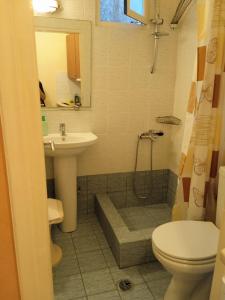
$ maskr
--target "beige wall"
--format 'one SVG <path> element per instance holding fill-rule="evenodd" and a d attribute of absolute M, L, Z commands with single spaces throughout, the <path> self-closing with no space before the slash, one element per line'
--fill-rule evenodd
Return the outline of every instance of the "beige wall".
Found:
<path fill-rule="evenodd" d="M 185 120 L 187 105 L 189 97 L 189 93 L 194 70 L 194 64 L 196 55 L 197 43 L 197 24 L 196 7 L 196 3 L 194 0 L 192 5 L 184 17 L 177 30 L 178 34 L 177 45 L 177 55 L 176 74 L 176 78 L 174 96 L 174 101 L 173 114 L 182 120 L 182 126 L 173 126 L 171 133 L 171 146 L 170 165 L 170 169 L 177 173 L 178 169 L 178 165 L 181 153 L 181 149 L 183 136 Z"/>
<path fill-rule="evenodd" d="M 47 113 L 50 133 L 58 131 L 58 122 L 65 122 L 69 131 L 84 131 L 91 130 L 99 136 L 99 142 L 79 157 L 78 168 L 79 175 L 132 171 L 134 167 L 135 151 L 138 133 L 152 128 L 164 130 L 166 134 L 154 144 L 154 168 L 169 168 L 169 160 L 170 127 L 155 123 L 155 117 L 172 114 L 176 63 L 176 33 L 170 29 L 168 24 L 175 11 L 177 0 L 163 2 L 161 13 L 166 20 L 162 30 L 170 33 L 170 37 L 163 37 L 160 42 L 157 71 L 153 76 L 149 71 L 153 56 L 153 48 L 152 27 L 137 27 L 133 25 L 126 26 L 122 25 L 114 26 L 99 26 L 93 25 L 93 46 L 92 97 L 93 105 L 91 111 L 69 112 L 61 112 L 53 111 Z M 95 21 L 95 13 L 94 0 L 78 1 L 63 0 L 62 3 L 64 10 L 53 16 L 68 18 L 86 19 Z M 149 145 L 144 142 L 142 146 L 142 159 L 140 169 L 149 169 Z M 48 177 L 52 176 L 51 172 L 48 172 Z"/>

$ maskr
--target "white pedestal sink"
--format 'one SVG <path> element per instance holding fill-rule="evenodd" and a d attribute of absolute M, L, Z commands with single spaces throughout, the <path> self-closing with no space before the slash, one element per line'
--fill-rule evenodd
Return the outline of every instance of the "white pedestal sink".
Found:
<path fill-rule="evenodd" d="M 71 232 L 77 229 L 77 185 L 76 181 L 77 173 L 77 155 L 81 153 L 88 147 L 94 144 L 97 140 L 97 136 L 90 132 L 86 132 L 82 133 L 68 133 L 63 137 L 59 134 L 49 134 L 48 136 L 44 136 L 45 152 L 46 156 L 54 157 L 54 172 L 56 195 L 57 198 L 63 201 L 64 216 L 64 220 L 61 226 L 62 232 Z M 51 145 L 46 143 L 50 143 L 54 141 L 54 150 L 52 150 Z"/>

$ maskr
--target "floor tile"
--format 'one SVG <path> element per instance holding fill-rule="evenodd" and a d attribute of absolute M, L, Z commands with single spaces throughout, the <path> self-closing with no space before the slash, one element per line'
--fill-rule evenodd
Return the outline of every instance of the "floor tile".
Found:
<path fill-rule="evenodd" d="M 114 267 L 110 269 L 114 282 L 115 282 L 117 286 L 121 279 L 128 279 L 134 284 L 139 284 L 144 282 L 144 281 L 140 273 L 139 272 L 137 267 L 133 267 L 121 269 L 117 268 L 119 267 Z"/>
<path fill-rule="evenodd" d="M 63 257 L 67 256 L 71 256 L 74 255 L 75 257 L 75 251 L 73 243 L 71 238 L 69 239 L 58 239 L 53 242 L 58 245 L 62 250 Z"/>
<path fill-rule="evenodd" d="M 107 265 L 103 254 L 101 250 L 98 250 L 94 251 L 85 253 L 81 253 L 77 255 L 78 260 L 80 268 L 82 273 L 86 272 L 95 271 L 102 269 L 106 269 L 107 267 Z"/>
<path fill-rule="evenodd" d="M 82 280 L 80 275 L 73 275 L 71 276 L 65 277 L 60 279 L 59 281 L 55 281 L 54 283 L 55 299 L 56 300 L 69 300 L 83 297 L 84 295 L 85 297 L 85 292 Z"/>
<path fill-rule="evenodd" d="M 98 221 L 96 215 L 93 213 L 81 213 L 79 214 L 78 215 L 78 222 L 79 224 L 88 223 L 98 223 Z"/>
<path fill-rule="evenodd" d="M 52 225 L 51 231 L 51 235 L 53 240 L 58 239 L 62 240 L 63 239 L 69 239 L 71 238 L 71 234 L 70 233 L 66 233 L 62 232 L 58 225 Z"/>
<path fill-rule="evenodd" d="M 159 280 L 154 280 L 147 282 L 147 284 L 155 299 L 157 300 L 162 299 L 169 285 L 171 279 L 169 278 L 162 278 Z"/>
<path fill-rule="evenodd" d="M 92 235 L 94 234 L 93 225 L 90 223 L 81 223 L 83 224 L 78 224 L 77 229 L 77 230 L 72 233 L 72 238 L 75 237 L 79 238 L 80 237 L 85 236 Z"/>
<path fill-rule="evenodd" d="M 110 248 L 108 249 L 102 249 L 103 254 L 105 258 L 106 264 L 107 262 L 108 267 L 113 267 L 117 266 L 117 264 L 115 258 L 112 253 L 111 249 Z"/>
<path fill-rule="evenodd" d="M 171 275 L 162 267 L 160 263 L 156 262 L 152 262 L 138 266 L 139 271 L 140 273 L 143 277 L 146 282 L 148 282 L 154 280 L 160 279 L 168 277 L 171 277 Z"/>
<path fill-rule="evenodd" d="M 88 297 L 88 300 L 119 300 L 121 299 L 119 295 L 118 291 L 114 290 L 116 291 L 112 291 L 104 293 L 91 296 Z"/>
<path fill-rule="evenodd" d="M 94 232 L 103 232 L 103 230 L 99 222 L 95 223 L 92 223 L 93 228 Z"/>
<path fill-rule="evenodd" d="M 79 237 L 74 237 L 73 240 L 74 245 L 77 252 L 78 253 L 82 253 L 96 250 L 100 249 L 100 246 L 96 236 L 94 235 L 90 236 L 82 236 L 78 238 Z"/>
<path fill-rule="evenodd" d="M 67 276 L 72 275 L 79 274 L 80 272 L 77 260 L 75 257 L 76 256 L 66 256 L 62 258 L 61 262 L 57 266 L 53 268 L 53 273 L 54 279 L 56 279 Z"/>
<path fill-rule="evenodd" d="M 99 232 L 95 232 L 95 234 L 99 243 L 101 249 L 104 249 L 109 248 L 109 245 L 107 241 L 103 232 L 97 231 Z"/>
<path fill-rule="evenodd" d="M 101 270 L 93 272 L 85 273 L 82 275 L 86 291 L 88 295 L 93 295 L 103 293 L 109 291 L 111 291 L 115 289 L 115 285 L 113 281 L 110 273 L 108 269 L 103 269 L 105 270 Z"/>
<path fill-rule="evenodd" d="M 123 292 L 125 291 L 119 291 L 121 299 L 124 300 L 154 300 L 154 299 L 151 293 L 146 285 L 147 284 L 140 284 L 138 285 L 134 285 L 130 290 Z"/>

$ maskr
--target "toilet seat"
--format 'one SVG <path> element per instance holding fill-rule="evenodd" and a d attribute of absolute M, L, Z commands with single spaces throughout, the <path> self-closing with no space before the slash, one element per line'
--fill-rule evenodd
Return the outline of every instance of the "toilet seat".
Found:
<path fill-rule="evenodd" d="M 62 202 L 62 201 L 55 199 L 49 198 L 47 199 L 48 205 L 48 216 L 49 224 L 57 224 L 62 222 L 64 217 Z"/>
<path fill-rule="evenodd" d="M 154 247 L 156 251 L 166 259 L 179 263 L 192 265 L 211 264 L 215 261 L 219 236 L 219 231 L 215 225 L 211 222 L 195 221 L 177 221 L 175 222 L 170 222 L 162 225 L 158 227 L 153 231 L 152 238 L 152 242 Z"/>
<path fill-rule="evenodd" d="M 198 265 L 198 266 L 202 265 L 215 264 L 216 256 L 213 257 L 209 259 L 197 260 L 191 260 L 179 259 L 169 256 L 165 253 L 158 249 L 154 244 L 154 242 L 151 243 L 154 245 L 152 245 L 155 251 L 156 252 L 164 258 L 170 261 L 177 263 L 189 265 Z"/>

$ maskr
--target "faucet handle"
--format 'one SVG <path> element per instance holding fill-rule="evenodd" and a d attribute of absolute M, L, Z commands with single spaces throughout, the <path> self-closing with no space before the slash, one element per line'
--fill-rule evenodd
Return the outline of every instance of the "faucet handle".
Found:
<path fill-rule="evenodd" d="M 48 140 L 50 141 L 44 141 L 44 145 L 50 145 L 52 151 L 55 151 L 55 144 L 53 140 Z"/>
<path fill-rule="evenodd" d="M 61 129 L 65 129 L 65 123 L 60 123 L 59 126 L 60 131 Z"/>

